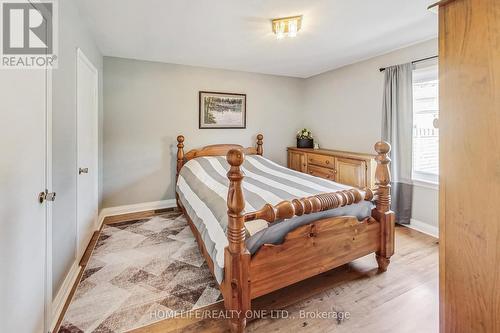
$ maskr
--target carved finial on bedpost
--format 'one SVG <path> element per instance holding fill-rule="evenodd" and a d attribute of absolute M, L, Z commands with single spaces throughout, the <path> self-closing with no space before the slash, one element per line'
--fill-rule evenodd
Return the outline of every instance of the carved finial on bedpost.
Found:
<path fill-rule="evenodd" d="M 376 171 L 375 175 L 376 179 L 377 191 L 378 197 L 376 206 L 378 211 L 384 213 L 390 211 L 391 197 L 390 192 L 391 184 L 390 186 L 391 179 L 389 167 L 391 160 L 388 156 L 389 151 L 390 152 L 391 148 L 390 144 L 384 141 L 380 141 L 375 144 L 375 149 L 378 154 L 375 159 L 377 163 Z"/>
<path fill-rule="evenodd" d="M 258 134 L 257 137 L 257 154 L 261 156 L 263 155 L 263 136 L 262 134 Z"/>
<path fill-rule="evenodd" d="M 250 255 L 245 245 L 245 226 L 244 228 L 245 217 L 243 213 L 245 206 L 245 201 L 242 186 L 242 181 L 244 176 L 240 168 L 244 161 L 245 157 L 243 151 L 236 149 L 231 149 L 227 154 L 226 158 L 231 167 L 227 174 L 227 176 L 230 182 L 228 192 L 227 202 L 228 212 L 228 221 L 227 236 L 229 245 L 225 249 L 224 262 L 225 260 L 224 275 L 224 284 L 223 289 L 225 306 L 227 310 L 235 311 L 236 315 L 231 317 L 231 332 L 243 332 L 246 325 L 246 314 L 250 307 L 250 282 L 249 278 L 250 264 Z"/>
<path fill-rule="evenodd" d="M 230 252 L 239 253 L 244 247 L 245 235 L 243 211 L 245 207 L 245 201 L 242 186 L 242 181 L 244 176 L 240 169 L 240 167 L 244 160 L 244 154 L 241 150 L 232 149 L 227 154 L 227 161 L 231 166 L 227 176 L 230 181 L 227 200 L 228 214 L 228 237 Z"/>
<path fill-rule="evenodd" d="M 377 187 L 376 218 L 380 223 L 380 250 L 376 253 L 376 257 L 380 272 L 386 271 L 390 262 L 390 258 L 394 253 L 395 221 L 395 214 L 391 210 L 391 196 L 390 192 L 391 188 L 391 177 L 389 167 L 391 160 L 388 155 L 391 149 L 390 144 L 383 141 L 375 143 L 375 149 L 378 154 L 375 159 L 377 163 L 376 172 L 375 174 Z"/>
<path fill-rule="evenodd" d="M 176 178 L 176 183 L 179 176 L 179 174 L 184 162 L 184 149 L 183 151 L 184 145 L 184 136 L 180 135 L 177 138 L 177 143 L 178 141 L 177 148 L 178 148 L 177 153 L 177 157 Z M 178 209 L 180 210 L 181 208 L 178 195 L 176 190 L 176 201 Z"/>
<path fill-rule="evenodd" d="M 177 153 L 177 178 L 183 165 L 184 161 L 184 149 L 183 151 L 184 145 L 184 136 L 180 135 L 177 138 L 177 143 L 178 141 L 177 148 L 178 148 Z"/>

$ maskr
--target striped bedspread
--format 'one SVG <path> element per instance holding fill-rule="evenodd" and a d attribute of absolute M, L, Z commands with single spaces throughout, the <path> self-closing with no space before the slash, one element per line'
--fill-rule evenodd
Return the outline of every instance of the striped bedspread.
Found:
<path fill-rule="evenodd" d="M 226 175 L 229 169 L 229 165 L 224 156 L 215 157 L 198 157 L 187 162 L 183 167 L 180 172 L 177 184 L 177 191 L 180 200 L 186 211 L 198 230 L 209 254 L 214 262 L 216 279 L 221 282 L 223 278 L 224 254 L 224 249 L 228 244 L 226 233 L 228 220 L 226 203 L 229 181 Z M 242 167 L 245 177 L 243 181 L 245 200 L 245 212 L 250 212 L 258 210 L 268 203 L 275 205 L 282 201 L 309 196 L 321 193 L 350 189 L 351 187 L 288 169 L 258 155 L 247 155 Z M 269 228 L 266 221 L 251 222 L 245 226 L 251 235 L 246 241 L 247 247 L 252 254 L 257 251 L 260 246 L 266 243 L 278 244 L 289 231 L 319 218 L 344 215 L 357 216 L 360 220 L 370 215 L 372 204 L 366 200 L 357 204 L 318 213 L 296 217 L 286 221 L 275 223 Z"/>

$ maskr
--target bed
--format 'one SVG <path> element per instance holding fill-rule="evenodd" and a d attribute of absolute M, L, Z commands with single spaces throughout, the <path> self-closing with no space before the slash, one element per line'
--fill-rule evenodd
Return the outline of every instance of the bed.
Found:
<path fill-rule="evenodd" d="M 263 157 L 263 136 L 258 134 L 256 147 L 244 148 L 239 145 L 228 144 L 208 146 L 184 153 L 184 136 L 178 136 L 176 188 L 177 205 L 183 212 L 196 238 L 198 245 L 218 283 L 224 298 L 225 308 L 235 314 L 230 318 L 231 330 L 235 332 L 244 332 L 250 300 L 334 268 L 371 253 L 375 253 L 380 272 L 386 270 L 394 250 L 394 214 L 390 209 L 390 174 L 388 169 L 390 145 L 381 141 L 375 145 L 377 166 L 376 173 L 377 185 L 375 189 L 358 189 L 288 169 Z"/>

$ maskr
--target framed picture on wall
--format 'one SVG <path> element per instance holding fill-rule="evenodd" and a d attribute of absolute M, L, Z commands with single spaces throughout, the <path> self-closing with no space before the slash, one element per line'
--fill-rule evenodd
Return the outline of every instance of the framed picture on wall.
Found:
<path fill-rule="evenodd" d="M 235 129 L 242 128 L 246 128 L 246 94 L 245 94 L 199 91 L 199 129 L 217 129 L 230 128 Z"/>

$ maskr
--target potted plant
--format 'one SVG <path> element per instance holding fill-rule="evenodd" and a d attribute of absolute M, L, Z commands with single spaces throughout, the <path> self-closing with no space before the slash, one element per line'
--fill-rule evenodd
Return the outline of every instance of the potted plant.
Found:
<path fill-rule="evenodd" d="M 298 131 L 297 134 L 297 148 L 312 148 L 314 147 L 314 143 L 313 138 L 311 131 L 305 128 L 302 128 L 304 129 Z"/>

